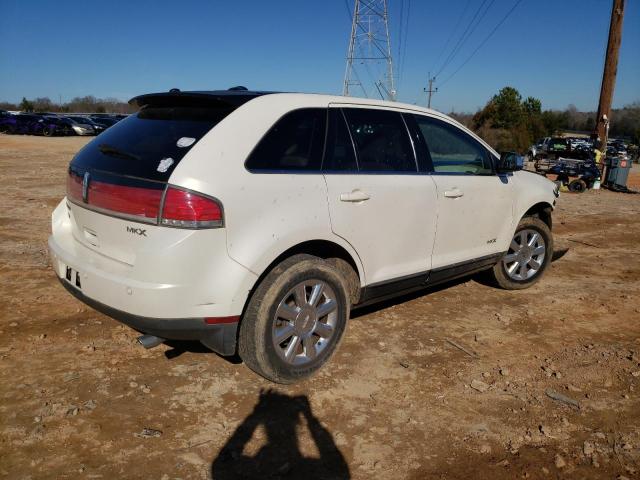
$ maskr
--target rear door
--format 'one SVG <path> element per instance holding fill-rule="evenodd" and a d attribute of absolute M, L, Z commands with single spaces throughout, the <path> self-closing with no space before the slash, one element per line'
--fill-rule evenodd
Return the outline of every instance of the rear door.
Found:
<path fill-rule="evenodd" d="M 419 174 L 416 162 L 414 144 L 401 113 L 397 111 L 368 108 L 340 107 L 333 105 L 329 110 L 329 126 L 323 168 L 327 189 L 332 230 L 351 244 L 360 256 L 364 268 L 367 285 L 424 273 L 430 269 L 436 217 L 435 207 L 436 197 L 435 185 L 430 176 Z"/>
<path fill-rule="evenodd" d="M 438 207 L 437 232 L 433 253 L 433 268 L 436 269 L 478 259 L 506 251 L 512 235 L 513 215 L 513 177 L 509 175 L 497 175 L 494 168 L 495 158 L 482 144 L 465 131 L 453 124 L 437 118 L 421 115 L 414 116 L 427 148 L 428 161 L 432 166 L 431 176 L 437 185 L 437 203 Z"/>

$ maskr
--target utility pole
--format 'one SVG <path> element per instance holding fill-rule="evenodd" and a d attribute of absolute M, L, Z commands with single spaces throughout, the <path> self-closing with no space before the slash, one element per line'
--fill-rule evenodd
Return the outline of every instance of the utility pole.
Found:
<path fill-rule="evenodd" d="M 430 73 L 429 71 L 428 82 L 429 86 L 428 89 L 423 89 L 425 93 L 427 93 L 428 97 L 427 102 L 427 108 L 431 108 L 431 101 L 432 95 L 438 91 L 438 88 L 433 89 L 433 82 L 435 81 L 435 77 L 431 77 Z"/>
<path fill-rule="evenodd" d="M 619 52 L 621 42 L 625 0 L 613 0 L 610 23 L 605 63 L 601 86 L 598 110 L 596 121 L 596 132 L 601 140 L 600 149 L 603 153 L 603 158 L 606 153 L 609 125 L 611 117 L 611 108 L 616 78 Z"/>
<path fill-rule="evenodd" d="M 390 100 L 395 102 L 396 96 L 393 72 L 393 63 L 388 23 L 388 0 L 355 0 L 350 39 L 343 88 L 343 95 L 350 96 L 352 92 L 352 87 L 359 86 L 365 97 L 369 97 L 369 90 L 374 86 L 380 93 L 380 86 Z M 362 82 L 365 74 L 369 77 L 370 82 Z M 365 85 L 369 86 L 368 90 Z"/>

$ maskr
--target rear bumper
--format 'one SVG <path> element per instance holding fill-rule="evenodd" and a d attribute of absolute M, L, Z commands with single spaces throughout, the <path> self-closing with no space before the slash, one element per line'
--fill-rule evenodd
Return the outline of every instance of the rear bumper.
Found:
<path fill-rule="evenodd" d="M 68 292 L 84 303 L 96 310 L 140 332 L 171 340 L 195 340 L 199 341 L 212 350 L 222 355 L 233 355 L 236 350 L 236 343 L 238 322 L 213 324 L 207 324 L 204 318 L 175 318 L 169 319 L 165 318 L 159 319 L 134 315 L 111 307 L 89 298 L 65 279 L 57 277 Z"/>
<path fill-rule="evenodd" d="M 145 237 L 123 238 L 121 234 L 129 226 L 137 224 L 77 208 L 74 215 L 63 200 L 53 213 L 52 232 L 48 244 L 52 267 L 59 278 L 65 279 L 67 269 L 72 268 L 75 276 L 80 276 L 82 294 L 95 301 L 135 316 L 159 319 L 229 317 L 241 315 L 248 295 L 258 277 L 227 256 L 226 237 L 223 229 L 192 231 L 151 226 L 145 226 L 147 233 Z M 72 220 L 97 233 L 100 246 L 92 248 L 82 236 L 82 229 L 73 225 Z"/>

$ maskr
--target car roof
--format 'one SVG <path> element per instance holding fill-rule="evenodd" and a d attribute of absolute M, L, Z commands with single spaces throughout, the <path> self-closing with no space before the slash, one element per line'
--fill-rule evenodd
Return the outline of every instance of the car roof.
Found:
<path fill-rule="evenodd" d="M 182 105 L 203 106 L 208 105 L 237 108 L 251 100 L 270 103 L 286 104 L 292 108 L 318 107 L 322 104 L 332 104 L 350 106 L 379 107 L 412 111 L 442 119 L 457 126 L 479 140 L 496 155 L 500 156 L 491 146 L 476 134 L 456 120 L 445 114 L 431 109 L 412 104 L 366 98 L 310 93 L 300 93 L 265 91 L 254 91 L 239 87 L 228 90 L 198 91 L 181 91 L 175 88 L 168 92 L 162 92 L 139 95 L 129 100 L 129 104 L 136 105 L 141 108 L 147 106 L 171 106 Z"/>
<path fill-rule="evenodd" d="M 202 91 L 182 91 L 174 89 L 168 92 L 162 92 L 139 95 L 130 99 L 129 103 L 141 107 L 148 104 L 166 103 L 180 103 L 180 100 L 195 100 L 219 102 L 237 107 L 255 98 L 267 95 L 276 95 L 287 98 L 295 103 L 305 104 L 305 99 L 322 98 L 331 103 L 335 103 L 407 109 L 444 116 L 442 113 L 416 105 L 392 101 L 324 94 L 268 91 L 256 91 L 241 89 Z"/>

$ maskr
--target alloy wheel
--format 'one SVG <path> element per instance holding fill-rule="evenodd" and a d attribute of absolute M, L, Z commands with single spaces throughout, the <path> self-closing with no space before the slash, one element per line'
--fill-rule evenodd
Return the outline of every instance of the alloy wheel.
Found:
<path fill-rule="evenodd" d="M 280 301 L 276 310 L 273 321 L 272 332 L 273 345 L 280 358 L 289 364 L 300 366 L 311 362 L 333 341 L 334 333 L 338 320 L 338 302 L 336 294 L 329 284 L 321 280 L 311 279 L 302 282 L 293 287 Z"/>
<path fill-rule="evenodd" d="M 512 280 L 521 281 L 528 280 L 535 276 L 540 270 L 544 263 L 546 252 L 546 247 L 544 239 L 540 233 L 532 229 L 524 229 L 516 233 L 511 242 L 509 250 L 503 259 L 503 265 L 507 274 Z"/>

